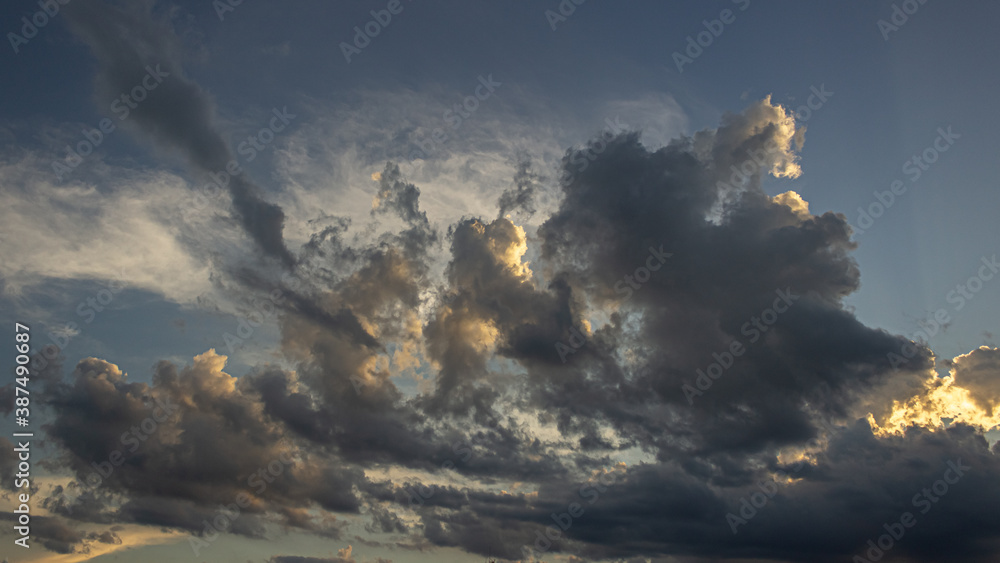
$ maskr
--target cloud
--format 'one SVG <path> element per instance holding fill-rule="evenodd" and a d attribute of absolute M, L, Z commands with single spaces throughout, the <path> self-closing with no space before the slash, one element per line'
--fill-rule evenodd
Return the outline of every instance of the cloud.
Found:
<path fill-rule="evenodd" d="M 131 104 L 126 124 L 135 126 L 164 150 L 180 154 L 207 180 L 209 175 L 226 171 L 233 156 L 222 134 L 214 124 L 214 104 L 207 93 L 184 75 L 181 65 L 181 49 L 168 21 L 154 19 L 152 0 L 133 3 L 95 2 L 69 6 L 65 10 L 72 29 L 90 48 L 100 65 L 96 83 L 95 99 L 103 104 L 134 91 L 154 68 L 161 81 L 142 100 Z M 287 268 L 296 261 L 285 245 L 283 237 L 284 214 L 281 208 L 262 199 L 262 190 L 243 175 L 234 175 L 227 184 L 235 214 L 243 228 L 267 255 L 276 258 Z"/>
<path fill-rule="evenodd" d="M 53 185 L 50 172 L 34 156 L 0 165 L 0 176 L 9 188 L 0 193 L 0 219 L 5 237 L 31 230 L 35 253 L 18 252 L 15 247 L 5 244 L 0 252 L 0 273 L 4 281 L 4 292 L 26 307 L 32 291 L 43 289 L 46 280 L 126 281 L 130 288 L 152 291 L 176 303 L 193 303 L 198 296 L 211 291 L 210 268 L 203 263 L 214 249 L 195 244 L 195 240 L 231 240 L 235 238 L 222 227 L 211 224 L 211 216 L 194 215 L 192 225 L 180 225 L 177 203 L 189 196 L 187 186 L 180 178 L 164 172 L 133 172 L 117 169 L 112 173 L 102 169 L 91 177 L 79 178 L 66 185 Z M 31 311 L 35 318 L 43 313 Z"/>
<path fill-rule="evenodd" d="M 44 548 L 50 551 L 62 554 L 73 553 L 76 545 L 86 538 L 83 534 L 67 524 L 64 519 L 56 517 L 34 516 L 31 520 L 31 540 L 39 541 Z M 17 514 L 9 512 L 0 512 L 0 518 L 16 522 L 18 518 Z"/>
<path fill-rule="evenodd" d="M 282 511 L 316 504 L 332 511 L 356 511 L 358 504 L 351 491 L 354 485 L 365 487 L 362 473 L 321 461 L 323 455 L 311 454 L 282 439 L 281 428 L 271 421 L 253 390 L 223 371 L 226 359 L 210 351 L 195 358 L 193 365 L 180 369 L 165 361 L 156 366 L 153 386 L 130 382 L 117 366 L 94 358 L 81 361 L 68 381 L 49 390 L 48 401 L 58 412 L 47 432 L 64 450 L 65 465 L 73 470 L 78 480 L 79 497 L 67 507 L 66 513 L 78 517 L 163 526 L 201 533 L 204 519 L 215 516 L 217 507 L 233 504 L 241 493 L 249 495 L 250 505 L 234 524 L 231 532 L 261 538 L 264 516 L 280 515 Z M 296 518 L 286 511 L 285 523 L 318 532 L 322 529 L 309 519 Z M 113 502 L 112 494 L 124 495 L 124 502 Z M 285 474 L 281 480 L 274 480 L 274 473 Z"/>
<path fill-rule="evenodd" d="M 958 356 L 951 361 L 950 375 L 942 378 L 932 371 L 927 376 L 920 391 L 907 398 L 894 401 L 891 413 L 880 423 L 873 419 L 873 427 L 880 433 L 904 433 L 909 426 L 918 425 L 931 428 L 938 428 L 957 423 L 971 425 L 985 431 L 1000 425 L 1000 413 L 993 411 L 1000 400 L 1000 350 L 983 346 L 966 354 Z"/>
<path fill-rule="evenodd" d="M 333 558 L 322 558 L 294 556 L 273 556 L 268 563 L 358 563 L 352 556 L 353 547 L 349 545 L 348 547 L 338 550 L 337 557 Z M 378 559 L 380 562 L 385 560 Z"/>
<path fill-rule="evenodd" d="M 971 399 L 988 414 L 992 413 L 999 414 L 995 412 L 1000 399 L 1000 350 L 983 346 L 966 354 L 954 358 L 954 366 L 953 371 L 956 384 L 969 390 Z"/>
<path fill-rule="evenodd" d="M 518 160 L 516 173 L 514 179 L 514 187 L 504 190 L 498 200 L 498 217 L 504 217 L 513 212 L 518 211 L 529 217 L 536 213 L 535 203 L 536 193 L 539 188 L 537 182 L 543 178 L 539 174 L 533 172 L 530 157 L 524 155 Z"/>

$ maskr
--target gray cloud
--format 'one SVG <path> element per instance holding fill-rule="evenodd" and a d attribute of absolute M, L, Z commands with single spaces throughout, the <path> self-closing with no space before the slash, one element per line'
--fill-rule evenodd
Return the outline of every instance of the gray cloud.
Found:
<path fill-rule="evenodd" d="M 180 63 L 183 53 L 168 20 L 154 18 L 152 0 L 131 3 L 103 2 L 76 3 L 66 6 L 65 10 L 72 29 L 90 48 L 100 66 L 96 81 L 95 99 L 103 106 L 140 85 L 151 67 L 168 74 L 145 99 L 132 105 L 125 124 L 134 124 L 160 147 L 183 157 L 207 180 L 208 175 L 225 171 L 233 156 L 223 136 L 214 123 L 214 105 L 209 95 L 194 82 L 185 77 Z M 266 255 L 276 258 L 286 267 L 293 267 L 295 260 L 283 241 L 284 214 L 280 207 L 264 200 L 260 189 L 242 174 L 231 177 L 227 187 L 240 224 Z"/>

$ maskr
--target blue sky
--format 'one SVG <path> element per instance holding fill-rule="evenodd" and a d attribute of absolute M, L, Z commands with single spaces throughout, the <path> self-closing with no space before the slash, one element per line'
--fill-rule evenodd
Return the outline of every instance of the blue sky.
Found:
<path fill-rule="evenodd" d="M 759 310 L 752 291 L 800 278 L 823 296 L 823 315 L 785 322 L 789 340 L 767 342 L 785 360 L 763 359 L 748 374 L 788 368 L 771 383 L 794 387 L 813 376 L 838 390 L 825 415 L 839 419 L 847 441 L 851 424 L 872 412 L 876 434 L 901 420 L 944 435 L 953 419 L 996 441 L 978 408 L 994 401 L 1000 282 L 988 276 L 1000 235 L 995 154 L 1000 115 L 992 109 L 1000 75 L 983 61 L 999 47 L 992 26 L 1000 8 L 993 3 L 724 1 L 688 2 L 531 1 L 512 6 L 453 1 L 243 3 L 223 12 L 210 0 L 120 4 L 72 0 L 31 38 L 0 56 L 7 87 L 0 90 L 0 301 L 4 324 L 29 323 L 38 348 L 55 341 L 63 352 L 62 383 L 53 380 L 34 424 L 53 423 L 45 454 L 65 461 L 41 472 L 51 485 L 83 478 L 90 454 L 66 445 L 59 406 L 82 373 L 77 363 L 91 356 L 152 387 L 164 380 L 164 361 L 245 394 L 268 431 L 294 437 L 296 452 L 350 475 L 359 505 L 339 511 L 322 504 L 320 489 L 258 499 L 266 543 L 250 531 L 226 535 L 213 550 L 213 561 L 284 561 L 291 555 L 359 561 L 464 561 L 482 557 L 485 545 L 530 536 L 547 508 L 562 501 L 530 464 L 564 455 L 575 461 L 549 467 L 572 484 L 624 462 L 631 495 L 659 479 L 676 483 L 715 472 L 713 502 L 737 502 L 749 468 L 795 455 L 812 433 L 791 397 L 759 443 L 734 450 L 710 431 L 679 474 L 667 460 L 676 453 L 652 434 L 685 434 L 627 397 L 660 395 L 694 378 L 693 365 L 707 365 L 730 326 Z M 353 369 L 376 376 L 384 421 L 419 420 L 429 448 L 448 442 L 453 428 L 473 430 L 486 404 L 510 415 L 520 441 L 510 469 L 434 471 L 440 460 L 377 446 L 352 454 L 367 434 L 320 441 L 320 431 L 283 416 L 264 385 L 275 369 L 322 414 Z M 188 561 L 188 527 L 176 520 L 137 517 L 127 506 L 185 503 L 204 509 L 187 491 L 155 494 L 123 479 L 102 520 L 41 511 L 77 533 L 57 550 L 0 551 L 12 561 L 77 561 L 86 545 L 98 554 L 113 547 L 84 535 L 114 521 L 138 547 L 105 557 Z M 753 556 L 773 562 L 843 555 L 868 538 L 834 533 L 812 552 L 758 537 L 766 549 L 756 554 L 726 533 L 725 547 L 611 538 L 597 530 L 634 523 L 623 500 L 546 558 L 567 561 L 710 561 Z M 567 386 L 564 405 L 547 394 L 568 381 L 536 349 L 549 349 L 568 324 L 594 331 L 577 368 L 594 379 L 620 373 L 637 387 L 588 419 Z M 734 195 L 716 195 L 710 177 L 747 158 L 721 151 L 753 142 L 746 130 L 774 136 L 800 172 L 783 177 L 758 173 Z M 640 259 L 657 235 L 678 255 L 676 279 L 656 278 L 640 298 L 619 304 L 603 279 Z M 465 504 L 422 514 L 384 491 L 419 479 L 466 492 Z M 706 195 L 636 188 L 655 177 L 708 186 L 726 232 L 681 228 Z M 571 150 L 586 148 L 615 120 L 640 134 L 634 146 L 621 134 L 566 186 L 559 181 Z M 925 342 L 927 353 L 897 372 L 877 363 L 900 346 L 880 339 L 909 338 L 935 315 L 949 320 Z M 126 119 L 112 109 L 112 100 L 159 63 L 171 70 Z M 78 166 L 60 178 L 52 167 L 106 118 L 116 126 Z M 183 211 L 230 157 L 246 172 L 207 205 Z M 968 354 L 969 402 L 961 405 L 928 374 L 948 375 L 953 359 Z M 0 29 L 17 34 L 39 6 L 18 0 L 0 7 Z M 389 6 L 400 10 L 346 61 L 342 45 Z M 265 246 L 275 230 L 250 208 L 281 212 L 278 244 L 297 260 L 294 268 Z M 375 339 L 383 348 L 369 357 L 342 350 L 337 330 Z M 521 178 L 528 203 L 498 214 L 498 202 Z M 741 408 L 735 383 L 730 404 L 720 391 L 705 417 Z M 869 209 L 881 197 L 886 210 L 861 234 L 858 208 Z M 663 207 L 662 224 L 644 214 L 619 223 L 616 213 Z M 936 554 L 929 538 L 906 553 L 918 561 Z M 193 360 L 210 349 L 229 357 L 223 374 L 210 359 Z M 805 215 L 780 202 L 787 191 L 809 204 Z M 766 205 L 776 205 L 798 219 L 755 216 Z M 240 145 L 252 134 L 262 142 L 251 160 Z M 282 272 L 305 281 L 301 294 L 286 285 Z M 976 468 L 993 473 L 999 467 L 988 452 Z M 741 220 L 772 226 L 758 239 Z M 820 486 L 807 479 L 796 484 L 805 499 Z M 394 523 L 383 531 L 365 530 L 368 520 Z M 240 325 L 257 312 L 265 322 L 248 330 Z M 111 384 L 123 401 L 133 392 L 120 381 Z M 479 499 L 502 489 L 518 500 Z M 662 171 L 637 172 L 647 162 L 664 162 Z M 914 437 L 899 449 L 927 452 Z M 507 274 L 519 282 L 484 290 Z M 837 472 L 813 457 L 817 474 Z M 699 36 L 708 38 L 697 52 L 685 52 Z M 118 278 L 127 284 L 112 294 L 106 284 Z M 923 154 L 936 160 L 912 174 Z M 455 122 L 455 106 L 475 107 Z M 795 332 L 817 340 L 791 345 Z M 680 152 L 701 162 L 693 173 Z M 886 197 L 898 179 L 905 191 Z M 111 296 L 100 312 L 92 300 Z M 274 115 L 291 115 L 278 130 Z"/>

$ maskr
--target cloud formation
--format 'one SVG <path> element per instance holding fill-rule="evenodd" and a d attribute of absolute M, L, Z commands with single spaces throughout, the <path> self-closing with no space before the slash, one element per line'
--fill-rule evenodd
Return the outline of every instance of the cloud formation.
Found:
<path fill-rule="evenodd" d="M 214 105 L 209 95 L 194 82 L 185 77 L 181 64 L 182 52 L 168 20 L 156 19 L 152 14 L 154 2 L 145 0 L 131 3 L 101 2 L 72 4 L 65 8 L 66 16 L 77 36 L 88 45 L 100 65 L 95 84 L 95 98 L 101 105 L 130 94 L 136 88 L 149 83 L 147 76 L 154 72 L 159 83 L 140 99 L 125 102 L 129 108 L 127 124 L 132 124 L 159 147 L 186 159 L 206 182 L 213 175 L 225 174 L 229 181 L 223 182 L 228 190 L 236 216 L 247 233 L 265 254 L 278 260 L 287 268 L 294 266 L 294 258 L 283 240 L 284 213 L 281 208 L 262 199 L 262 190 L 242 174 L 234 174 L 229 162 L 236 162 L 222 134 L 215 124 Z"/>
<path fill-rule="evenodd" d="M 440 234 L 420 206 L 421 190 L 390 163 L 371 179 L 377 184 L 371 215 L 394 226 L 366 243 L 348 237 L 349 221 L 326 217 L 295 260 L 295 275 L 279 281 L 282 366 L 263 364 L 238 378 L 225 371 L 226 358 L 211 349 L 184 366 L 163 360 L 155 366 L 152 384 L 134 383 L 112 361 L 82 359 L 65 379 L 52 377 L 40 398 L 52 411 L 46 431 L 76 482 L 53 512 L 69 522 L 160 526 L 202 536 L 221 505 L 247 500 L 228 532 L 258 539 L 284 528 L 338 539 L 355 520 L 391 546 L 452 547 L 514 560 L 559 553 L 587 560 L 613 558 L 746 559 L 819 562 L 849 559 L 957 459 L 969 471 L 920 521 L 921 533 L 895 549 L 913 561 L 986 561 L 996 538 L 997 462 L 984 436 L 998 401 L 996 349 L 982 348 L 952 360 L 951 378 L 936 378 L 930 349 L 861 323 L 843 302 L 861 283 L 850 228 L 841 214 L 815 214 L 795 191 L 768 197 L 763 182 L 803 174 L 798 154 L 805 132 L 783 108 L 764 98 L 711 128 L 649 150 L 634 131 L 590 140 L 595 157 L 584 170 L 565 175 L 557 208 L 534 230 L 515 223 L 518 213 L 530 215 L 536 177 L 523 160 L 493 219 L 465 216 Z M 256 295 L 274 288 L 275 274 L 249 268 L 231 273 L 232 291 Z M 729 514 L 740 514 L 742 500 L 774 482 L 774 493 L 734 530 Z M 330 560 L 277 554 L 270 561 L 353 561 L 350 546 Z M 53 533 L 52 549 L 73 550 L 83 535 Z M 904 347 L 911 352 L 900 370 L 886 358 Z M 444 239 L 446 262 L 436 275 L 435 253 Z M 573 353 L 561 357 L 557 344 L 573 340 Z M 576 151 L 569 150 L 562 164 L 569 171 Z"/>

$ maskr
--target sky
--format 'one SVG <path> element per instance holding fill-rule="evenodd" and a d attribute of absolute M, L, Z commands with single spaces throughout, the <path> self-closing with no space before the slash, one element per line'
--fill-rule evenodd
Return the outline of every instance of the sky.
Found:
<path fill-rule="evenodd" d="M 1000 312 L 997 70 L 986 58 L 998 48 L 996 3 L 886 0 L 818 3 L 753 0 L 681 2 L 399 0 L 262 2 L 231 0 L 11 0 L 1 6 L 0 89 L 0 325 L 9 345 L 0 351 L 0 500 L 0 562 L 424 563 L 476 561 L 594 563 L 991 562 L 1000 558 L 1000 351 L 995 320 Z"/>

